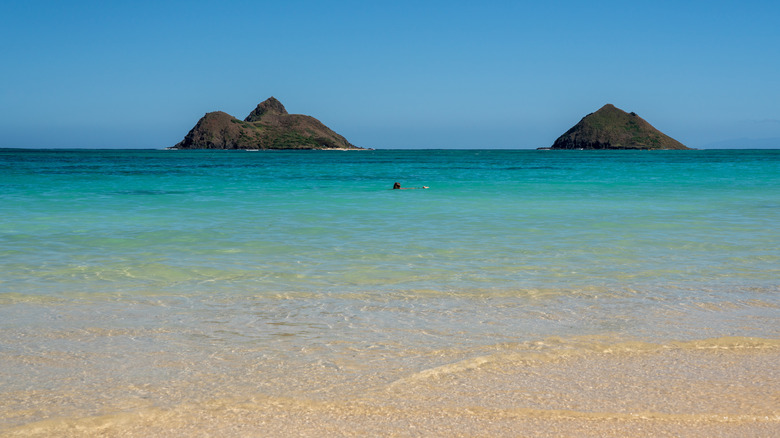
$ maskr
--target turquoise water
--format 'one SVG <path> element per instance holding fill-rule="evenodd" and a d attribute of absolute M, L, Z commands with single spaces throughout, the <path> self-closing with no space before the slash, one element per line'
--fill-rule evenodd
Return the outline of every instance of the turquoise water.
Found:
<path fill-rule="evenodd" d="M 17 425 L 55 416 L 77 416 L 200 400 L 217 387 L 270 393 L 341 394 L 423 370 L 475 357 L 503 346 L 586 336 L 660 343 L 730 337 L 778 338 L 780 331 L 780 150 L 626 151 L 392 150 L 349 152 L 325 151 L 192 151 L 0 150 L 0 390 L 9 401 L 0 425 Z M 49 406 L 40 392 L 73 397 L 67 408 Z M 430 186 L 427 190 L 389 190 L 396 180 L 406 187 Z M 329 380 L 318 373 L 330 367 L 341 371 Z M 314 389 L 302 381 L 320 378 Z M 255 377 L 236 378 L 252 369 Z"/>

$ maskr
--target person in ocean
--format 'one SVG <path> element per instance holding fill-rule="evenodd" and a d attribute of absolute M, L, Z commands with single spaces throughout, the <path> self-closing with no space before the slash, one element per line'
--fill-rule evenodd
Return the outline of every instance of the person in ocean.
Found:
<path fill-rule="evenodd" d="M 399 182 L 395 182 L 393 186 L 393 189 L 418 189 L 418 187 L 406 188 L 402 188 Z M 427 189 L 430 187 L 426 186 L 419 187 L 419 188 L 423 189 Z"/>

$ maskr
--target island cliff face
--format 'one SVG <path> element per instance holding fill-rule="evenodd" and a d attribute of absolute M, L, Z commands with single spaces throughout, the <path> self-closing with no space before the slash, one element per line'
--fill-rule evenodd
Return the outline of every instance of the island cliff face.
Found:
<path fill-rule="evenodd" d="M 610 104 L 606 104 L 599 110 L 586 116 L 578 123 L 557 139 L 549 149 L 623 149 L 656 150 L 675 149 L 688 150 L 686 146 L 659 131 L 643 119 L 634 113 L 627 113 Z"/>
<path fill-rule="evenodd" d="M 176 144 L 172 149 L 362 149 L 351 144 L 342 136 L 336 133 L 316 119 L 310 116 L 294 114 L 289 114 L 281 103 L 272 96 L 257 106 L 243 121 L 221 111 L 210 112 L 200 119 L 180 143 Z"/>

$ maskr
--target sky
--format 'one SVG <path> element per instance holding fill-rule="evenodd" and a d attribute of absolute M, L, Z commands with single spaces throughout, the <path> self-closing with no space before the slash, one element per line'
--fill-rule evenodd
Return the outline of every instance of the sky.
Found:
<path fill-rule="evenodd" d="M 242 119 L 267 97 L 277 97 L 291 113 L 313 115 L 357 146 L 379 148 L 544 148 L 586 115 L 607 103 L 635 112 L 663 132 L 691 147 L 745 147 L 758 144 L 780 146 L 780 2 L 772 1 L 494 1 L 226 1 L 60 1 L 10 0 L 0 2 L 0 147 L 44 148 L 163 148 L 177 144 L 205 113 L 220 110 Z"/>

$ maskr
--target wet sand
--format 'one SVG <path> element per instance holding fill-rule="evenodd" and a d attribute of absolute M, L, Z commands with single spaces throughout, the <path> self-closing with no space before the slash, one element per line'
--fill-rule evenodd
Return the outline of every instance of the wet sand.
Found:
<path fill-rule="evenodd" d="M 624 344 L 546 354 L 501 352 L 412 373 L 383 385 L 366 385 L 358 380 L 351 386 L 366 388 L 349 396 L 340 391 L 311 392 L 284 396 L 244 392 L 234 396 L 164 407 L 153 407 L 86 418 L 57 418 L 4 430 L 2 436 L 206 437 L 283 436 L 447 436 L 479 437 L 552 436 L 591 437 L 656 436 L 715 437 L 768 437 L 780 435 L 780 352 L 774 340 L 758 340 L 752 345 L 744 339 L 733 341 L 724 339 L 655 346 L 647 344 Z"/>

